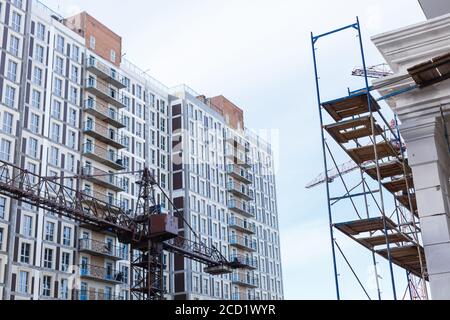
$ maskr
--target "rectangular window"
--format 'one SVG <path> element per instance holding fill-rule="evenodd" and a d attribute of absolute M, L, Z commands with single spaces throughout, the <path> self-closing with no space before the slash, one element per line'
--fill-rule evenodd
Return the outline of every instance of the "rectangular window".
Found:
<path fill-rule="evenodd" d="M 115 50 L 111 50 L 110 59 L 111 57 L 111 62 L 115 63 L 116 61 L 116 54 Z"/>
<path fill-rule="evenodd" d="M 51 269 L 53 268 L 53 250 L 48 248 L 45 248 L 44 253 L 44 262 L 43 264 L 44 268 Z"/>
<path fill-rule="evenodd" d="M 12 134 L 13 126 L 13 115 L 5 111 L 3 114 L 2 130 L 3 132 L 8 134 Z"/>
<path fill-rule="evenodd" d="M 44 41 L 45 41 L 45 25 L 39 22 L 37 24 L 37 28 L 36 35 L 39 40 Z"/>
<path fill-rule="evenodd" d="M 6 204 L 6 198 L 2 197 L 0 197 L 0 219 L 4 219 L 5 218 Z"/>
<path fill-rule="evenodd" d="M 32 237 L 32 227 L 33 219 L 31 216 L 25 215 L 23 217 L 22 233 L 23 235 L 28 237 Z"/>
<path fill-rule="evenodd" d="M 69 108 L 69 124 L 74 127 L 77 127 L 77 110 L 72 108 Z"/>
<path fill-rule="evenodd" d="M 26 264 L 30 263 L 30 251 L 31 245 L 28 243 L 22 243 L 21 245 L 20 262 L 22 263 L 26 263 Z"/>
<path fill-rule="evenodd" d="M 71 79 L 73 82 L 78 83 L 79 74 L 79 70 L 77 66 L 72 65 L 71 70 Z"/>
<path fill-rule="evenodd" d="M 59 164 L 59 149 L 55 147 L 51 147 L 50 152 L 50 164 L 52 164 L 54 166 L 58 166 Z"/>
<path fill-rule="evenodd" d="M 62 57 L 56 56 L 55 63 L 55 72 L 60 75 L 63 75 L 64 63 L 64 61 Z"/>
<path fill-rule="evenodd" d="M 21 0 L 13 0 L 12 2 L 17 8 L 22 9 L 23 3 L 23 1 Z"/>
<path fill-rule="evenodd" d="M 95 50 L 96 42 L 96 41 L 95 37 L 91 35 L 90 38 L 90 48 L 94 50 Z"/>
<path fill-rule="evenodd" d="M 43 276 L 42 285 L 42 295 L 46 297 L 50 297 L 51 295 L 51 284 L 52 278 L 49 276 Z"/>
<path fill-rule="evenodd" d="M 62 53 L 64 53 L 64 43 L 65 41 L 63 37 L 59 35 L 58 34 L 56 41 L 56 50 Z"/>
<path fill-rule="evenodd" d="M 13 55 L 18 56 L 19 54 L 19 47 L 20 39 L 13 35 L 11 35 L 10 38 L 9 52 Z"/>
<path fill-rule="evenodd" d="M 29 276 L 28 272 L 24 271 L 20 271 L 19 274 L 19 284 L 18 291 L 21 293 L 28 293 L 29 285 Z"/>
<path fill-rule="evenodd" d="M 0 228 L 0 251 L 3 251 L 3 245 L 4 233 L 4 229 L 2 228 Z"/>
<path fill-rule="evenodd" d="M 39 134 L 39 127 L 40 117 L 37 115 L 33 113 L 31 113 L 30 128 L 31 131 L 36 134 Z"/>
<path fill-rule="evenodd" d="M 56 96 L 62 97 L 63 93 L 62 94 L 62 89 L 63 83 L 62 85 L 62 80 L 58 78 L 55 78 L 54 81 L 54 92 Z"/>
<path fill-rule="evenodd" d="M 60 141 L 60 125 L 55 123 L 53 123 L 51 127 L 51 133 L 52 141 L 55 142 L 59 143 Z"/>
<path fill-rule="evenodd" d="M 52 222 L 47 221 L 45 229 L 45 239 L 46 241 L 53 242 L 54 240 L 54 236 L 55 224 Z"/>
<path fill-rule="evenodd" d="M 15 106 L 15 99 L 16 89 L 8 85 L 6 86 L 5 97 L 5 104 L 9 107 L 14 108 Z"/>
<path fill-rule="evenodd" d="M 67 158 L 66 169 L 71 172 L 75 172 L 75 156 L 72 154 L 68 154 Z"/>
<path fill-rule="evenodd" d="M 33 81 L 35 85 L 41 86 L 42 84 L 42 77 L 43 73 L 42 69 L 38 68 L 39 67 L 34 67 L 33 77 Z"/>
<path fill-rule="evenodd" d="M 63 245 L 67 246 L 71 246 L 72 238 L 72 229 L 70 227 L 66 226 L 63 229 Z"/>
<path fill-rule="evenodd" d="M 13 11 L 11 23 L 11 26 L 14 31 L 20 33 L 21 29 L 21 24 L 22 16 L 16 12 L 14 11 Z"/>
<path fill-rule="evenodd" d="M 60 290 L 60 299 L 67 300 L 69 299 L 69 295 L 68 280 L 66 279 L 61 279 Z"/>
<path fill-rule="evenodd" d="M 15 62 L 11 60 L 10 59 L 8 63 L 7 76 L 8 80 L 13 81 L 11 82 L 16 82 L 17 78 L 17 76 L 18 64 Z"/>
<path fill-rule="evenodd" d="M 11 154 L 11 142 L 7 140 L 3 139 L 1 139 L 0 142 L 0 160 L 7 161 L 5 162 L 10 162 Z"/>
<path fill-rule="evenodd" d="M 71 87 L 70 92 L 70 96 L 69 98 L 71 103 L 75 105 L 77 104 L 78 96 L 78 89 L 74 87 Z"/>
<path fill-rule="evenodd" d="M 57 100 L 53 100 L 52 111 L 52 116 L 57 119 L 61 119 L 61 102 Z"/>
<path fill-rule="evenodd" d="M 61 258 L 61 271 L 66 272 L 69 270 L 70 262 L 71 258 L 71 254 L 67 252 L 63 252 Z"/>
<path fill-rule="evenodd" d="M 35 51 L 35 59 L 40 63 L 44 63 L 44 47 L 40 45 L 36 44 Z"/>
<path fill-rule="evenodd" d="M 72 59 L 78 62 L 79 60 L 79 56 L 80 50 L 78 46 L 73 45 L 72 48 L 72 53 L 71 55 Z"/>
<path fill-rule="evenodd" d="M 37 90 L 33 89 L 32 94 L 32 106 L 35 108 L 40 109 L 41 103 L 41 92 Z"/>
<path fill-rule="evenodd" d="M 38 158 L 38 140 L 30 137 L 28 141 L 28 152 L 31 157 Z"/>

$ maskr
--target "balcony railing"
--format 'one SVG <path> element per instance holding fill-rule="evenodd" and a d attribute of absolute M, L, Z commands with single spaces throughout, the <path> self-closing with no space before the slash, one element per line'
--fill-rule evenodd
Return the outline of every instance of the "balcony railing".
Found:
<path fill-rule="evenodd" d="M 125 148 L 125 143 L 123 135 L 118 134 L 116 130 L 108 128 L 108 127 L 101 124 L 97 122 L 91 121 L 86 121 L 83 125 L 83 131 L 94 138 L 114 147 L 118 149 Z"/>
<path fill-rule="evenodd" d="M 242 201 L 234 199 L 228 201 L 228 208 L 233 211 L 247 217 L 253 217 L 255 216 L 255 212 L 254 207 L 253 207 Z"/>
<path fill-rule="evenodd" d="M 227 172 L 229 175 L 245 184 L 251 184 L 252 182 L 252 178 L 248 171 L 233 164 L 231 164 L 227 166 Z"/>
<path fill-rule="evenodd" d="M 86 99 L 84 105 L 84 110 L 88 113 L 93 115 L 99 119 L 117 128 L 125 128 L 124 120 L 123 116 L 113 109 L 108 106 L 108 104 L 103 102 L 92 99 Z"/>
<path fill-rule="evenodd" d="M 120 178 L 113 173 L 106 172 L 92 166 L 86 166 L 82 169 L 82 173 L 85 178 L 90 181 L 103 186 L 104 187 L 113 190 L 117 192 L 124 191 L 123 179 Z"/>
<path fill-rule="evenodd" d="M 98 241 L 91 239 L 79 239 L 79 252 L 88 252 L 94 255 L 105 257 L 116 260 L 126 260 L 128 255 L 121 247 L 109 244 L 105 242 Z"/>
<path fill-rule="evenodd" d="M 86 66 L 87 70 L 93 73 L 98 77 L 110 83 L 114 86 L 119 89 L 125 88 L 125 85 L 123 83 L 123 76 L 114 69 L 108 66 L 94 57 L 90 57 L 86 59 Z"/>
<path fill-rule="evenodd" d="M 125 300 L 125 298 L 121 296 L 112 294 L 105 292 L 100 292 L 97 290 L 90 289 L 88 290 L 74 290 L 72 297 L 73 300 L 78 301 L 106 301 Z"/>
<path fill-rule="evenodd" d="M 238 292 L 236 292 L 232 294 L 231 300 L 238 301 L 251 301 L 256 300 L 256 298 L 254 294 L 252 293 Z"/>
<path fill-rule="evenodd" d="M 235 148 L 243 151 L 248 152 L 250 151 L 250 144 L 246 141 L 239 137 L 233 134 L 228 134 L 226 138 L 227 141 L 232 144 Z"/>
<path fill-rule="evenodd" d="M 86 91 L 87 91 L 95 95 L 99 98 L 119 108 L 125 108 L 123 101 L 123 95 L 119 93 L 119 91 L 111 85 L 104 81 L 99 79 L 89 78 L 86 81 Z"/>
<path fill-rule="evenodd" d="M 236 284 L 248 287 L 252 287 L 255 288 L 259 286 L 259 279 L 256 277 L 248 274 L 242 273 L 233 273 L 231 278 L 233 283 Z"/>
<path fill-rule="evenodd" d="M 242 255 L 231 255 L 230 258 L 230 262 L 234 267 L 239 268 L 257 269 L 258 267 L 258 261 L 256 258 L 252 258 Z"/>
<path fill-rule="evenodd" d="M 232 235 L 230 238 L 230 245 L 234 246 L 238 248 L 255 252 L 256 250 L 257 252 L 257 245 L 256 240 L 249 238 L 242 237 L 237 235 Z"/>
<path fill-rule="evenodd" d="M 121 170 L 125 169 L 123 164 L 123 160 L 119 157 L 116 151 L 102 147 L 96 144 L 87 142 L 83 146 L 83 154 L 87 157 L 91 159 L 99 162 L 112 168 L 116 170 Z"/>
<path fill-rule="evenodd" d="M 106 268 L 98 266 L 92 265 L 80 265 L 80 276 L 84 278 L 88 278 L 93 280 L 118 284 L 127 283 L 125 274 L 112 268 Z"/>
<path fill-rule="evenodd" d="M 239 230 L 243 232 L 254 234 L 256 232 L 256 228 L 255 224 L 239 218 L 237 217 L 232 217 L 229 222 L 229 227 Z"/>
<path fill-rule="evenodd" d="M 243 184 L 238 183 L 234 182 L 228 182 L 227 186 L 227 190 L 231 193 L 238 197 L 243 198 L 243 199 L 248 201 L 253 200 L 253 194 L 249 188 L 249 187 Z"/>

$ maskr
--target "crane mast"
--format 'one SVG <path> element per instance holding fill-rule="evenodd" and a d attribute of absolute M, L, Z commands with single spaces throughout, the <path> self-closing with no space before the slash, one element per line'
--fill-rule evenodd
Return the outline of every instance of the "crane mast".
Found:
<path fill-rule="evenodd" d="M 174 207 L 177 217 L 161 213 L 161 206 L 155 203 L 154 192 L 156 187 L 161 189 L 147 167 L 141 173 L 141 179 L 138 183 L 139 187 L 139 197 L 133 213 L 124 209 L 102 201 L 84 192 L 67 187 L 60 177 L 44 177 L 30 172 L 7 162 L 0 161 L 0 195 L 40 208 L 76 221 L 83 225 L 99 231 L 106 231 L 114 233 L 121 243 L 129 244 L 131 250 L 130 259 L 131 271 L 130 284 L 131 298 L 135 300 L 163 300 L 165 295 L 163 274 L 165 268 L 163 256 L 165 251 L 180 255 L 206 265 L 205 272 L 214 275 L 228 274 L 241 266 L 230 262 L 213 246 L 209 246 L 203 243 L 165 193 L 162 193 Z M 179 235 L 179 231 L 184 225 L 191 229 L 195 239 L 191 240 Z"/>

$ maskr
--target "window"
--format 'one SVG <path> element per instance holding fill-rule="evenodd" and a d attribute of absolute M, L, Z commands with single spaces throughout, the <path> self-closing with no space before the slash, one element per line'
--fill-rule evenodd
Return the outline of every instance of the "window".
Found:
<path fill-rule="evenodd" d="M 64 43 L 65 41 L 63 37 L 59 35 L 58 34 L 56 41 L 56 50 L 57 50 L 62 53 L 64 53 Z"/>
<path fill-rule="evenodd" d="M 20 39 L 13 35 L 10 36 L 9 52 L 14 55 L 17 56 L 19 55 L 19 47 Z"/>
<path fill-rule="evenodd" d="M 21 293 L 28 293 L 29 283 L 29 276 L 28 272 L 24 271 L 20 271 L 19 274 L 19 286 L 18 291 Z"/>
<path fill-rule="evenodd" d="M 4 112 L 3 115 L 2 130 L 3 132 L 8 134 L 12 134 L 13 126 L 13 115 L 7 112 Z"/>
<path fill-rule="evenodd" d="M 60 299 L 68 300 L 69 299 L 69 295 L 68 280 L 66 279 L 61 279 L 60 292 Z"/>
<path fill-rule="evenodd" d="M 79 74 L 79 70 L 77 66 L 72 65 L 71 70 L 71 79 L 73 82 L 78 83 Z"/>
<path fill-rule="evenodd" d="M 14 11 L 13 12 L 12 17 L 11 26 L 14 31 L 19 32 L 21 31 L 21 15 Z"/>
<path fill-rule="evenodd" d="M 4 229 L 2 228 L 0 228 L 0 251 L 3 251 L 3 243 L 4 233 Z"/>
<path fill-rule="evenodd" d="M 58 166 L 59 162 L 59 149 L 58 149 L 55 147 L 51 147 L 50 152 L 50 164 L 55 165 L 53 166 Z"/>
<path fill-rule="evenodd" d="M 42 295 L 46 297 L 50 297 L 51 295 L 51 284 L 52 278 L 49 276 L 43 276 L 42 285 Z"/>
<path fill-rule="evenodd" d="M 30 128 L 31 131 L 36 134 L 39 134 L 39 127 L 40 117 L 37 115 L 33 113 L 31 113 Z"/>
<path fill-rule="evenodd" d="M 30 251 L 31 245 L 28 243 L 23 242 L 21 245 L 20 262 L 23 263 L 30 263 Z"/>
<path fill-rule="evenodd" d="M 96 41 L 95 37 L 91 35 L 90 38 L 90 48 L 94 50 L 95 50 L 96 42 Z"/>
<path fill-rule="evenodd" d="M 26 215 L 24 215 L 23 218 L 22 233 L 23 235 L 28 237 L 32 237 L 32 227 L 33 220 L 32 216 Z"/>
<path fill-rule="evenodd" d="M 53 242 L 54 240 L 54 236 L 55 224 L 52 222 L 47 221 L 46 223 L 45 230 L 45 240 L 48 241 Z"/>
<path fill-rule="evenodd" d="M 53 268 L 53 249 L 45 248 L 44 251 L 44 262 L 43 264 L 44 268 L 51 269 Z"/>
<path fill-rule="evenodd" d="M 116 61 L 116 54 L 115 50 L 111 50 L 110 57 L 111 60 L 114 64 Z"/>
<path fill-rule="evenodd" d="M 60 125 L 56 123 L 52 123 L 51 129 L 51 133 L 52 141 L 59 143 L 60 139 Z"/>
<path fill-rule="evenodd" d="M 54 91 L 55 95 L 60 96 L 58 97 L 62 97 L 62 80 L 58 78 L 55 78 L 54 81 Z"/>
<path fill-rule="evenodd" d="M 43 73 L 42 69 L 38 68 L 39 67 L 34 67 L 33 77 L 33 81 L 35 85 L 41 86 L 42 84 L 42 77 Z"/>
<path fill-rule="evenodd" d="M 138 142 L 136 142 L 136 154 L 138 157 L 142 157 L 143 156 L 142 151 L 143 153 L 142 143 Z"/>
<path fill-rule="evenodd" d="M 39 22 L 37 24 L 36 31 L 37 29 L 36 34 L 37 38 L 42 41 L 45 41 L 45 25 Z"/>
<path fill-rule="evenodd" d="M 63 75 L 64 63 L 64 61 L 62 57 L 56 56 L 55 63 L 55 72 L 60 75 Z"/>
<path fill-rule="evenodd" d="M 7 73 L 7 77 L 10 81 L 15 82 L 16 82 L 17 78 L 17 74 L 18 64 L 15 62 L 11 60 L 9 60 L 8 65 Z"/>
<path fill-rule="evenodd" d="M 5 97 L 5 104 L 9 107 L 14 108 L 15 106 L 15 97 L 16 89 L 8 85 L 6 86 Z"/>
<path fill-rule="evenodd" d="M 35 158 L 38 158 L 38 140 L 30 137 L 28 140 L 28 155 Z"/>
<path fill-rule="evenodd" d="M 35 58 L 38 62 L 43 63 L 44 61 L 44 47 L 40 45 L 36 44 L 35 51 Z"/>
<path fill-rule="evenodd" d="M 10 156 L 11 148 L 11 142 L 5 139 L 1 139 L 0 142 L 0 160 L 2 160 L 7 162 L 11 161 L 10 160 L 11 154 Z"/>
<path fill-rule="evenodd" d="M 52 111 L 51 113 L 53 117 L 57 119 L 61 119 L 61 102 L 57 100 L 53 100 Z"/>
<path fill-rule="evenodd" d="M 70 262 L 71 254 L 67 252 L 62 252 L 61 261 L 61 271 L 66 272 L 68 272 L 70 264 Z"/>
<path fill-rule="evenodd" d="M 142 99 L 142 87 L 140 85 L 136 85 L 136 96 L 140 99 Z"/>
<path fill-rule="evenodd" d="M 71 244 L 72 236 L 72 229 L 70 227 L 66 226 L 63 229 L 63 245 L 68 246 L 72 245 Z"/>
<path fill-rule="evenodd" d="M 75 105 L 77 104 L 78 96 L 78 89 L 74 87 L 71 87 L 70 92 L 70 96 L 69 98 L 71 103 Z"/>
<path fill-rule="evenodd" d="M 6 198 L 2 197 L 0 197 L 0 219 L 4 219 L 5 215 L 6 207 Z"/>
<path fill-rule="evenodd" d="M 12 2 L 16 7 L 21 9 L 23 5 L 23 4 L 22 0 L 13 0 Z"/>
<path fill-rule="evenodd" d="M 41 92 L 37 90 L 33 89 L 32 94 L 32 106 L 35 108 L 40 109 L 41 103 Z"/>
<path fill-rule="evenodd" d="M 79 56 L 80 50 L 78 46 L 73 45 L 72 48 L 72 52 L 71 56 L 73 60 L 78 61 L 79 61 Z"/>
<path fill-rule="evenodd" d="M 69 124 L 74 127 L 77 127 L 77 110 L 73 108 L 69 108 Z"/>
<path fill-rule="evenodd" d="M 66 169 L 69 171 L 74 172 L 75 172 L 75 156 L 72 154 L 68 154 L 67 157 Z"/>

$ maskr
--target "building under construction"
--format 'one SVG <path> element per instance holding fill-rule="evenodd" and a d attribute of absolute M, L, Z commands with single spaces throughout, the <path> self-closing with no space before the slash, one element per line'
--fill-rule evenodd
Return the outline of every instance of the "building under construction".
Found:
<path fill-rule="evenodd" d="M 323 34 L 311 36 L 321 124 L 325 173 L 307 187 L 326 185 L 337 298 L 342 298 L 341 273 L 348 269 L 368 299 L 382 299 L 387 297 L 380 289 L 378 268 L 381 260 L 386 262 L 389 270 L 392 293 L 388 297 L 417 300 L 450 298 L 448 246 L 449 232 L 449 157 L 450 147 L 448 133 L 450 78 L 450 53 L 449 32 L 450 15 L 441 15 L 450 11 L 450 5 L 437 1 L 420 1 L 429 21 L 373 37 L 374 42 L 388 62 L 389 68 L 370 67 L 366 64 L 360 22 L 355 23 Z M 355 76 L 362 76 L 365 84 L 363 88 L 333 101 L 323 101 L 318 70 L 319 65 L 316 50 L 320 42 L 340 32 L 355 32 L 359 39 L 362 68 L 357 68 L 351 73 Z M 337 233 L 344 235 L 366 249 L 373 263 L 378 292 L 378 296 L 371 296 L 368 289 L 337 239 Z M 398 276 L 401 269 L 406 270 L 407 288 L 399 288 Z M 342 165 L 337 161 L 336 151 L 341 149 L 350 161 Z M 395 114 L 393 121 L 387 120 L 391 111 L 384 106 L 386 102 Z"/>
<path fill-rule="evenodd" d="M 36 0 L 0 1 L 1 55 L 0 84 L 0 298 L 8 300 L 34 299 L 89 300 L 147 300 L 166 299 L 277 300 L 283 298 L 283 290 L 274 163 L 270 144 L 245 128 L 243 110 L 222 96 L 206 98 L 186 86 L 168 88 L 128 61 L 123 60 L 122 38 L 86 12 L 70 17 L 63 17 Z"/>

